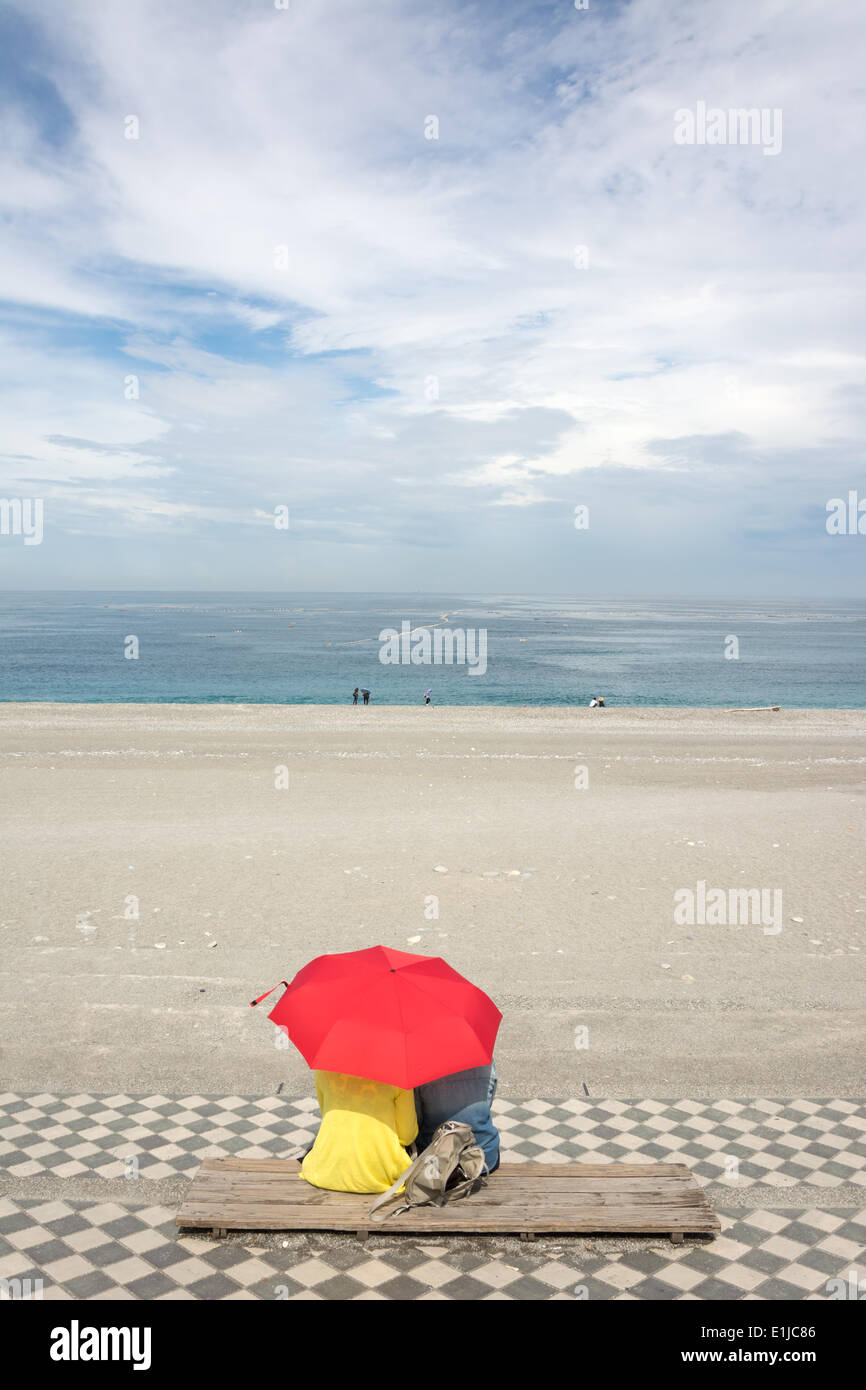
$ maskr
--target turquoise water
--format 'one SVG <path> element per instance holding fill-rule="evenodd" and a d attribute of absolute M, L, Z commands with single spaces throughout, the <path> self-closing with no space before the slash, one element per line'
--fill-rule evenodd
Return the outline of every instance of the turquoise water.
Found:
<path fill-rule="evenodd" d="M 354 685 L 370 688 L 374 704 L 419 704 L 429 686 L 434 704 L 582 705 L 601 693 L 609 705 L 710 706 L 779 704 L 790 707 L 866 707 L 866 601 L 593 599 L 567 597 L 295 594 L 44 593 L 0 594 L 0 700 L 124 702 L 348 703 Z M 466 665 L 383 665 L 379 659 L 381 630 L 442 622 L 445 613 L 448 628 L 487 632 L 487 671 L 473 676 Z M 138 638 L 139 659 L 124 658 L 126 637 Z M 739 659 L 725 658 L 726 638 L 738 639 Z"/>

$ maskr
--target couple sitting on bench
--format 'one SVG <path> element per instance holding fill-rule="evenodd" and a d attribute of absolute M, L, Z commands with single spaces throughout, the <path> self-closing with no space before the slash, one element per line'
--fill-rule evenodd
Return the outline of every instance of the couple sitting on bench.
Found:
<path fill-rule="evenodd" d="M 490 1115 L 497 1084 L 495 1062 L 454 1073 L 409 1091 L 342 1073 L 315 1071 L 315 1083 L 323 1120 L 315 1140 L 303 1159 L 300 1176 L 315 1187 L 357 1193 L 384 1193 L 396 1182 L 412 1160 L 406 1149 L 414 1142 L 419 1153 L 428 1147 L 438 1126 L 449 1120 L 469 1124 L 491 1173 L 499 1167 L 499 1134 Z"/>

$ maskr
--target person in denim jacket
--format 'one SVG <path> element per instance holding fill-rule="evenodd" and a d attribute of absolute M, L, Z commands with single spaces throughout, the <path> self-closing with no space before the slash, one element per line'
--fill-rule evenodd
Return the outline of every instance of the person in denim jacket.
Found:
<path fill-rule="evenodd" d="M 491 1107 L 495 1094 L 498 1080 L 495 1061 L 489 1065 L 473 1067 L 415 1087 L 415 1106 L 418 1123 L 417 1146 L 419 1153 L 429 1145 L 438 1126 L 447 1121 L 467 1123 L 472 1129 L 477 1143 L 483 1150 L 489 1171 L 494 1172 L 499 1166 L 500 1135 L 492 1120 Z"/>

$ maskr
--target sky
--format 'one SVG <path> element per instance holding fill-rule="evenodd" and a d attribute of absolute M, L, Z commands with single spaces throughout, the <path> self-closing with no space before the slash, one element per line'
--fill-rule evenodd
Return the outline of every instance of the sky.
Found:
<path fill-rule="evenodd" d="M 7 589 L 303 590 L 866 597 L 866 534 L 828 535 L 827 502 L 855 491 L 864 500 L 864 20 L 857 7 L 802 0 L 595 0 L 538 4 L 331 0 L 123 0 L 11 0 L 0 18 L 0 498 L 42 501 L 42 542 L 0 533 L 0 586 Z M 709 125 L 700 111 L 763 111 L 764 128 Z"/>

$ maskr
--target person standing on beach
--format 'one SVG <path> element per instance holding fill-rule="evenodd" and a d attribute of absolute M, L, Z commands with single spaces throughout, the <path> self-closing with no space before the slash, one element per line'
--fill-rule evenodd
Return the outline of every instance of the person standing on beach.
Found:
<path fill-rule="evenodd" d="M 361 692 L 363 699 L 363 703 L 365 706 L 369 704 L 370 700 L 370 696 L 371 692 L 365 688 Z"/>
<path fill-rule="evenodd" d="M 358 702 L 359 688 L 355 686 L 353 693 L 353 699 L 352 701 L 353 705 L 357 705 Z"/>
<path fill-rule="evenodd" d="M 432 691 L 432 687 L 425 692 L 424 701 L 425 705 L 430 705 L 430 699 Z"/>

